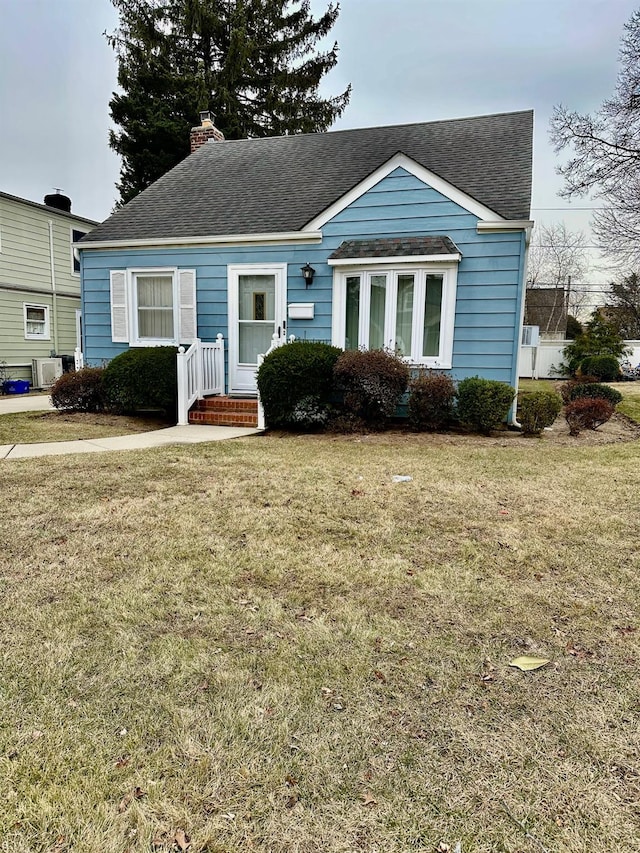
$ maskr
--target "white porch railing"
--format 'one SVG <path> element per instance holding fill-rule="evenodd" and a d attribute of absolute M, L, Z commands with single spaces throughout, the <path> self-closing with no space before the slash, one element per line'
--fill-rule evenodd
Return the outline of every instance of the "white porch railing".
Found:
<path fill-rule="evenodd" d="M 295 341 L 295 335 L 290 335 L 287 339 L 286 332 L 278 333 L 274 332 L 270 346 L 264 354 L 259 354 L 257 358 L 257 367 L 260 368 L 266 356 L 274 350 L 286 344 Z M 258 429 L 265 429 L 265 421 L 264 410 L 261 401 L 259 390 L 257 392 L 258 414 L 258 421 L 257 425 Z"/>
<path fill-rule="evenodd" d="M 178 410 L 178 425 L 187 425 L 189 409 L 197 399 L 201 399 L 206 395 L 224 394 L 225 390 L 224 369 L 224 339 L 222 334 L 218 334 L 215 342 L 209 343 L 204 343 L 198 339 L 185 351 L 184 347 L 179 347 L 177 358 Z"/>

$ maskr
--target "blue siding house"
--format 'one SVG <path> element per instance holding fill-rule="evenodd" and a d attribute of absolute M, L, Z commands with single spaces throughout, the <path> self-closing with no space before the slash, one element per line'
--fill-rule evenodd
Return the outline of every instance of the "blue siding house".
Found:
<path fill-rule="evenodd" d="M 189 401 L 210 391 L 241 397 L 255 395 L 257 357 L 268 349 L 274 336 L 324 340 L 344 348 L 392 348 L 413 364 L 450 371 L 456 380 L 476 374 L 516 385 L 523 310 L 525 257 L 531 229 L 530 212 L 533 114 L 529 111 L 436 122 L 261 139 L 223 141 L 208 112 L 192 132 L 192 155 L 104 222 L 80 242 L 85 362 L 99 365 L 129 347 L 174 344 L 195 350 L 216 343 L 218 379 L 202 380 L 208 369 L 206 359 L 190 376 Z"/>

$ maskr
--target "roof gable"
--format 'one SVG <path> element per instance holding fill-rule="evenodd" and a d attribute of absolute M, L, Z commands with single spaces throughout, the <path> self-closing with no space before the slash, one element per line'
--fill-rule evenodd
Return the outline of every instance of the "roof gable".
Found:
<path fill-rule="evenodd" d="M 492 218 L 528 219 L 530 204 L 533 112 L 529 111 L 448 121 L 210 143 L 204 145 L 93 231 L 89 242 L 98 242 L 259 234 L 313 230 L 313 226 L 334 205 L 371 179 L 372 175 L 398 158 L 404 166 L 448 190 L 442 194 L 459 193 L 467 209 L 474 205 L 481 219 L 487 210 Z"/>
<path fill-rule="evenodd" d="M 304 230 L 316 231 L 385 178 L 403 170 L 417 178 L 423 183 L 466 210 L 482 219 L 501 220 L 505 218 L 427 169 L 401 152 L 398 152 L 366 178 L 305 225 Z"/>

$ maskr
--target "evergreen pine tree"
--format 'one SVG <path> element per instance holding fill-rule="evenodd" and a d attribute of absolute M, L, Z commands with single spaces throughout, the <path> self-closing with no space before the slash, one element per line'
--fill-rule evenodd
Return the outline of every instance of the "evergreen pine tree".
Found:
<path fill-rule="evenodd" d="M 110 145 L 123 159 L 118 189 L 123 204 L 183 159 L 189 152 L 189 132 L 200 110 L 210 110 L 216 116 L 216 126 L 230 139 L 325 131 L 341 114 L 349 101 L 350 87 L 333 98 L 322 98 L 318 90 L 323 77 L 337 64 L 338 44 L 323 52 L 316 50 L 317 42 L 329 34 L 339 14 L 339 7 L 332 3 L 318 20 L 311 15 L 309 0 L 111 0 L 119 13 L 119 28 L 107 38 L 117 53 L 119 93 L 114 93 L 110 103 L 111 117 L 119 129 L 110 133 Z"/>

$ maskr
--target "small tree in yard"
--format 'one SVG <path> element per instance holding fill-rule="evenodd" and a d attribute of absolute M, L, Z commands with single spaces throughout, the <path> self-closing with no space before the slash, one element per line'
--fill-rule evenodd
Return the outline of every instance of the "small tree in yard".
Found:
<path fill-rule="evenodd" d="M 603 318 L 599 312 L 595 311 L 581 333 L 577 335 L 573 342 L 566 347 L 563 352 L 567 369 L 571 375 L 575 375 L 584 359 L 589 356 L 598 356 L 605 355 L 612 356 L 618 359 L 626 352 L 626 346 L 619 333 Z"/>

